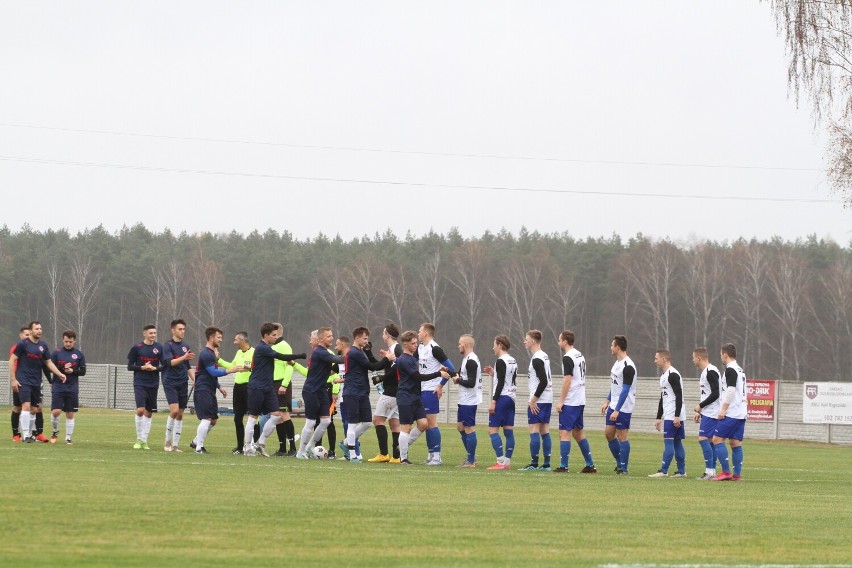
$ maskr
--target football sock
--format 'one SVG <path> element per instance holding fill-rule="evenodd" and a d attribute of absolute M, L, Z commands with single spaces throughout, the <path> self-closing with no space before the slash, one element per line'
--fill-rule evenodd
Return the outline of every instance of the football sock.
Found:
<path fill-rule="evenodd" d="M 399 432 L 399 444 L 400 460 L 408 460 L 408 452 L 410 439 L 410 435 L 404 432 Z M 419 430 L 414 429 L 418 432 Z"/>
<path fill-rule="evenodd" d="M 584 438 L 578 442 L 578 446 L 580 449 L 585 460 L 585 465 L 590 467 L 594 465 L 594 462 L 589 443 L 588 439 Z"/>
<path fill-rule="evenodd" d="M 569 439 L 569 441 L 560 441 L 560 455 L 561 459 L 560 463 L 560 467 L 567 468 L 568 466 L 569 459 L 571 447 L 571 443 Z"/>
<path fill-rule="evenodd" d="M 174 426 L 175 420 L 172 416 L 167 417 L 166 432 L 166 442 L 167 444 L 171 442 L 173 435 Z M 140 437 L 141 440 L 141 434 Z"/>
<path fill-rule="evenodd" d="M 467 454 L 468 450 L 468 435 L 466 432 L 462 431 L 460 432 L 459 432 L 462 443 Z"/>
<path fill-rule="evenodd" d="M 505 443 L 505 457 L 510 460 L 512 457 L 515 445 L 515 440 L 514 431 L 511 429 L 504 429 Z"/>
<path fill-rule="evenodd" d="M 542 443 L 542 451 L 544 460 L 544 465 L 549 465 L 552 452 L 552 442 L 551 435 L 549 432 L 541 435 Z"/>
<path fill-rule="evenodd" d="M 620 443 L 620 455 L 619 459 L 620 463 L 620 466 L 623 471 L 628 471 L 630 450 L 630 443 L 628 439 Z"/>
<path fill-rule="evenodd" d="M 491 441 L 495 454 L 498 459 L 503 457 L 503 445 L 501 437 L 498 433 L 491 433 L 490 436 Z"/>
<path fill-rule="evenodd" d="M 408 435 L 409 440 L 408 441 L 408 448 L 423 434 L 415 425 L 412 430 Z"/>
<path fill-rule="evenodd" d="M 136 415 L 135 418 L 136 434 L 136 438 L 137 440 L 141 440 L 142 436 L 142 416 Z"/>
<path fill-rule="evenodd" d="M 245 434 L 245 429 L 243 423 L 244 414 L 234 414 L 234 421 L 237 443 L 237 448 L 241 448 L 244 446 Z"/>
<path fill-rule="evenodd" d="M 305 452 L 308 444 L 311 440 L 314 432 L 314 421 L 310 420 L 306 420 L 305 424 L 301 433 L 299 448 L 299 453 Z"/>
<path fill-rule="evenodd" d="M 664 450 L 662 458 L 661 469 L 664 473 L 668 473 L 670 465 L 675 453 L 674 444 L 674 439 L 664 439 Z"/>
<path fill-rule="evenodd" d="M 372 424 L 371 422 L 360 422 L 356 427 L 356 432 L 355 430 L 356 437 L 356 441 L 360 439 L 361 436 L 369 429 Z"/>
<path fill-rule="evenodd" d="M 346 433 L 345 440 L 345 444 L 350 447 L 354 453 L 354 449 L 355 441 L 357 436 L 356 433 L 356 424 L 349 424 Z"/>
<path fill-rule="evenodd" d="M 20 423 L 20 412 L 11 411 L 11 424 L 13 436 L 20 435 L 19 425 Z"/>
<path fill-rule="evenodd" d="M 741 475 L 742 468 L 743 462 L 743 446 L 734 446 L 731 451 L 731 455 L 733 463 L 733 475 Z"/>
<path fill-rule="evenodd" d="M 608 442 L 608 446 L 612 454 L 616 461 L 616 464 L 619 464 L 620 452 L 620 444 L 617 438 L 614 438 Z"/>
<path fill-rule="evenodd" d="M 285 430 L 286 436 L 289 446 L 290 451 L 296 451 L 295 438 L 295 427 L 292 419 L 288 419 L 283 423 Z"/>
<path fill-rule="evenodd" d="M 309 451 L 313 449 L 321 439 L 331 423 L 330 417 L 322 417 L 319 424 L 315 429 L 312 438 L 307 448 Z"/>
<path fill-rule="evenodd" d="M 441 430 L 437 427 L 429 429 L 433 431 L 433 442 L 431 446 L 429 451 L 435 453 L 441 453 Z"/>
<path fill-rule="evenodd" d="M 328 436 L 329 446 L 329 451 L 333 453 L 336 446 L 337 437 L 336 434 L 336 426 L 332 419 L 327 427 L 326 432 Z M 321 441 L 322 437 L 315 444 L 321 445 Z"/>
<path fill-rule="evenodd" d="M 180 438 L 182 433 L 182 419 L 178 419 L 176 418 L 174 423 L 173 432 L 173 447 L 179 447 Z"/>
<path fill-rule="evenodd" d="M 719 461 L 723 472 L 730 473 L 730 467 L 728 451 L 724 441 L 723 441 L 718 444 L 714 444 L 715 454 Z"/>
<path fill-rule="evenodd" d="M 143 442 L 147 443 L 147 442 L 152 425 L 152 417 L 144 416 L 143 414 L 142 421 L 142 438 L 141 438 Z"/>
<path fill-rule="evenodd" d="M 75 425 L 75 418 L 66 418 L 66 440 L 71 440 Z"/>
<path fill-rule="evenodd" d="M 253 436 L 249 434 L 251 433 L 253 434 L 256 424 L 257 418 L 249 415 L 247 422 L 245 426 L 244 435 L 244 441 L 246 437 L 247 439 L 254 440 Z"/>
<path fill-rule="evenodd" d="M 683 445 L 683 440 L 679 439 L 674 439 L 674 454 L 677 467 L 677 473 L 685 474 L 685 460 L 686 458 L 685 449 Z"/>
<path fill-rule="evenodd" d="M 21 434 L 22 439 L 25 439 L 29 437 L 31 433 L 30 426 L 30 419 L 31 415 L 30 411 L 22 410 L 20 414 L 19 427 Z"/>
<path fill-rule="evenodd" d="M 476 463 L 477 436 L 475 431 L 467 434 L 467 443 L 468 457 L 467 461 L 470 463 Z"/>
<path fill-rule="evenodd" d="M 210 427 L 210 421 L 206 419 L 200 421 L 197 429 L 197 433 L 195 439 L 196 446 L 196 450 L 203 448 L 206 437 Z"/>
<path fill-rule="evenodd" d="M 376 426 L 376 435 L 379 447 L 379 454 L 384 455 L 388 455 L 388 434 L 387 427 L 383 424 Z"/>
<path fill-rule="evenodd" d="M 280 420 L 280 415 L 274 414 L 269 417 L 263 429 L 260 437 L 257 443 L 262 445 L 266 443 L 266 441 L 276 427 Z"/>
<path fill-rule="evenodd" d="M 51 415 L 51 424 L 53 433 L 58 432 L 59 428 L 60 416 L 55 416 Z"/>
<path fill-rule="evenodd" d="M 433 436 L 433 432 L 431 428 L 428 428 L 425 432 L 426 443 L 428 452 L 430 455 L 433 451 L 433 447 L 434 443 Z"/>
<path fill-rule="evenodd" d="M 537 464 L 539 460 L 539 455 L 541 443 L 541 433 L 530 433 L 530 445 L 531 463 Z"/>
<path fill-rule="evenodd" d="M 715 469 L 715 457 L 713 447 L 709 439 L 703 439 L 699 441 L 701 448 L 705 463 L 705 471 L 709 472 L 711 470 Z"/>
<path fill-rule="evenodd" d="M 43 413 L 40 409 L 35 415 L 35 425 L 36 435 L 42 434 L 43 432 L 44 418 Z"/>
<path fill-rule="evenodd" d="M 286 451 L 286 445 L 287 441 L 286 430 L 284 423 L 279 421 L 276 425 L 276 432 L 279 442 L 279 450 Z"/>
<path fill-rule="evenodd" d="M 400 457 L 399 442 L 400 432 L 392 432 L 393 448 L 392 450 L 394 459 L 399 459 Z"/>

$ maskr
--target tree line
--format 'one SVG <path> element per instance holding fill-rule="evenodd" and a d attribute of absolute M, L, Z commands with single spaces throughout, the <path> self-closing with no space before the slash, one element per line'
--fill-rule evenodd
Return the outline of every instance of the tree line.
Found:
<path fill-rule="evenodd" d="M 179 316 L 188 322 L 190 343 L 203 345 L 203 328 L 215 324 L 230 333 L 246 329 L 255 342 L 262 321 L 279 321 L 285 324 L 285 337 L 297 349 L 305 348 L 310 330 L 330 324 L 337 335 L 348 335 L 355 326 L 366 325 L 377 339 L 384 323 L 391 321 L 409 330 L 428 320 L 438 326 L 437 340 L 452 354 L 459 334 L 472 332 L 478 340 L 477 352 L 487 360 L 495 334 L 508 334 L 520 364 L 527 365 L 521 342 L 526 329 L 541 329 L 558 375 L 556 338 L 562 329 L 574 330 L 592 375 L 607 375 L 611 366 L 610 339 L 615 334 L 627 334 L 630 352 L 643 376 L 654 376 L 653 355 L 657 348 L 672 350 L 673 362 L 687 377 L 692 374 L 691 350 L 706 345 L 713 354 L 723 342 L 734 342 L 749 377 L 804 381 L 849 380 L 852 309 L 852 247 L 817 239 L 679 243 L 642 236 L 576 239 L 567 234 L 500 231 L 465 240 L 458 231 L 399 237 L 391 232 L 349 240 L 323 235 L 299 241 L 286 231 L 219 234 L 155 233 L 138 224 L 111 234 L 102 227 L 79 232 L 0 229 L 0 333 L 11 346 L 21 325 L 40 319 L 45 329 L 44 339 L 54 349 L 66 327 L 80 333 L 80 345 L 91 362 L 121 362 L 146 323 L 157 324 L 162 342 L 169 337 L 168 322 Z"/>

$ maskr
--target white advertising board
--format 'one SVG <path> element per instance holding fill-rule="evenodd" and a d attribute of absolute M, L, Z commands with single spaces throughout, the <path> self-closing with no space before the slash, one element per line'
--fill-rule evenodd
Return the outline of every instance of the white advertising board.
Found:
<path fill-rule="evenodd" d="M 803 423 L 818 424 L 852 424 L 852 383 L 835 383 L 822 382 L 818 383 L 803 383 Z"/>

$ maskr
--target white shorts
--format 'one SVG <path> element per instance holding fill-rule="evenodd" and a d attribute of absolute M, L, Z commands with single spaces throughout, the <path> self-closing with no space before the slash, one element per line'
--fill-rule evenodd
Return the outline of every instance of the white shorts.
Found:
<path fill-rule="evenodd" d="M 384 417 L 388 419 L 399 419 L 399 415 L 397 401 L 396 397 L 393 397 L 385 395 L 381 395 L 378 400 L 374 414 L 374 415 Z"/>

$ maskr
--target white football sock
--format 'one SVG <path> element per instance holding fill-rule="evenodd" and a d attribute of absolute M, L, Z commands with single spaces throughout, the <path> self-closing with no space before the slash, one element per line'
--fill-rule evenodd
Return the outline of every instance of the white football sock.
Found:
<path fill-rule="evenodd" d="M 75 418 L 66 418 L 66 440 L 71 440 L 75 425 Z"/>
<path fill-rule="evenodd" d="M 172 436 L 173 440 L 172 445 L 174 447 L 178 447 L 179 445 L 181 435 L 182 431 L 182 419 L 175 419 L 174 424 Z"/>

